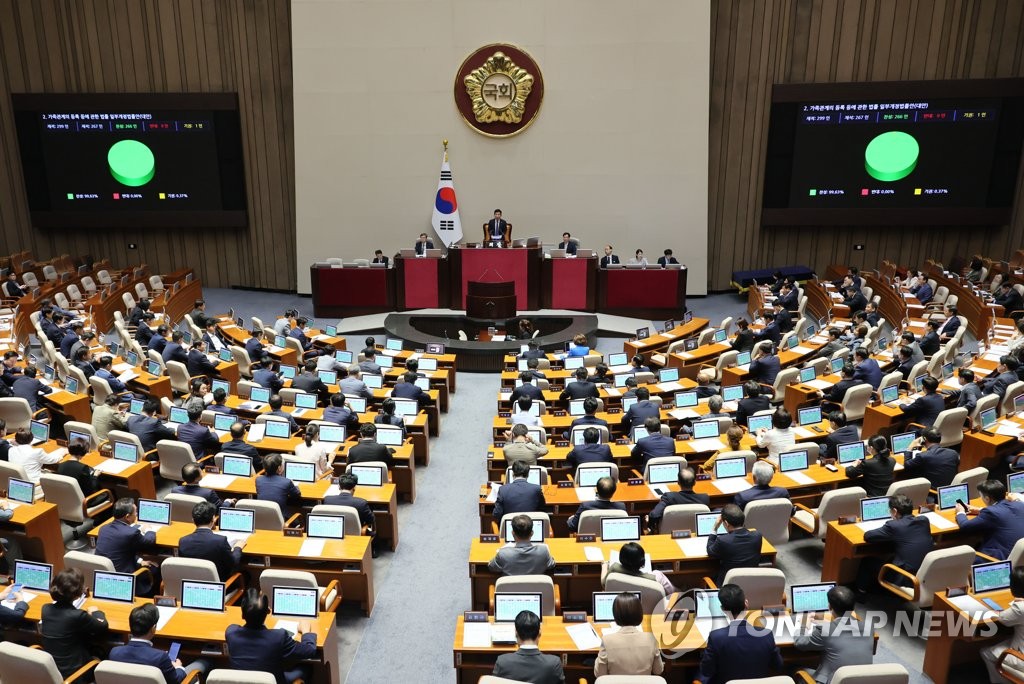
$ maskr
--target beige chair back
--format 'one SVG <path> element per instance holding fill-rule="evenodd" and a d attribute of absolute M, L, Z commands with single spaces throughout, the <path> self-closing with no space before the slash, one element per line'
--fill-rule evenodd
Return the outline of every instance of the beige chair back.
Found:
<path fill-rule="evenodd" d="M 779 605 L 785 603 L 786 577 L 782 570 L 775 568 L 733 568 L 726 573 L 723 584 L 735 584 L 741 587 L 751 610 L 760 610 L 766 606 Z"/>
<path fill-rule="evenodd" d="M 848 388 L 843 399 L 842 406 L 843 411 L 849 421 L 858 421 L 863 419 L 866 408 L 870 400 L 873 390 L 870 384 L 865 383 Z"/>
<path fill-rule="evenodd" d="M 932 605 L 935 592 L 942 591 L 949 587 L 964 586 L 968 584 L 971 568 L 975 558 L 975 549 L 966 545 L 931 551 L 925 557 L 916 575 L 920 586 L 920 593 L 915 605 L 920 608 L 928 608 Z"/>
<path fill-rule="evenodd" d="M 9 432 L 15 432 L 22 428 L 29 429 L 32 418 L 32 411 L 28 401 L 22 398 L 14 397 L 8 398 L 0 398 L 0 419 L 4 420 L 6 424 L 6 430 Z"/>
<path fill-rule="evenodd" d="M 181 470 L 184 465 L 196 462 L 191 446 L 187 443 L 174 440 L 159 440 L 156 445 L 159 458 L 159 471 L 161 477 L 172 482 L 179 482 L 181 477 Z"/>
<path fill-rule="evenodd" d="M 344 520 L 344 534 L 347 536 L 360 536 L 362 532 L 362 528 L 358 512 L 354 507 L 339 505 L 319 504 L 312 507 L 311 514 L 341 516 Z"/>
<path fill-rule="evenodd" d="M 267 568 L 260 573 L 259 580 L 259 589 L 267 598 L 272 611 L 273 607 L 273 587 L 278 586 L 300 587 L 318 590 L 318 594 L 322 591 L 313 573 L 304 571 L 287 570 Z"/>
<path fill-rule="evenodd" d="M 220 582 L 217 568 L 213 562 L 205 559 L 172 557 L 164 560 L 159 567 L 163 581 L 163 594 L 175 597 L 180 604 L 182 597 L 181 585 L 183 580 L 192 580 L 214 582 Z"/>
<path fill-rule="evenodd" d="M 889 497 L 899 494 L 903 494 L 909 497 L 916 508 L 926 503 L 929 491 L 931 487 L 930 481 L 926 478 L 921 477 L 904 480 L 894 481 L 889 487 L 885 495 Z"/>
<path fill-rule="evenodd" d="M 274 675 L 270 673 L 227 669 L 215 669 L 209 673 L 206 679 L 207 684 L 278 684 Z"/>
<path fill-rule="evenodd" d="M 933 426 L 940 431 L 941 437 L 940 446 L 947 447 L 955 446 L 961 444 L 963 440 L 963 430 L 965 422 L 968 416 L 968 410 L 965 408 L 951 408 L 940 412 L 935 421 Z M 1023 389 L 1024 383 L 1021 383 Z"/>
<path fill-rule="evenodd" d="M 95 684 L 165 684 L 166 680 L 161 670 L 153 666 L 104 660 L 99 664 L 94 672 Z"/>
<path fill-rule="evenodd" d="M 85 433 L 89 435 L 88 451 L 96 450 L 99 446 L 99 438 L 94 427 L 91 424 L 78 421 L 67 421 L 64 425 L 65 438 L 70 442 L 71 432 Z"/>
<path fill-rule="evenodd" d="M 247 509 L 255 511 L 255 529 L 281 532 L 284 527 L 284 518 L 279 506 L 276 502 L 250 499 L 244 499 L 238 501 L 235 505 L 236 508 L 243 509 Z"/>
<path fill-rule="evenodd" d="M 785 368 L 779 372 L 773 385 L 774 394 L 770 399 L 772 404 L 778 405 L 783 403 L 785 398 L 786 388 L 799 380 L 799 368 Z"/>
<path fill-rule="evenodd" d="M 71 477 L 45 473 L 40 476 L 40 485 L 43 492 L 43 497 L 46 502 L 57 505 L 58 513 L 61 520 L 82 524 L 87 518 L 83 508 L 84 496 L 76 479 Z"/>
<path fill-rule="evenodd" d="M 988 479 L 989 475 L 988 469 L 981 467 L 977 467 L 965 471 L 959 472 L 955 475 L 951 482 L 952 485 L 961 484 L 968 484 L 969 490 L 969 500 L 974 499 L 979 497 L 978 486 L 980 483 Z"/>
<path fill-rule="evenodd" d="M 678 504 L 665 507 L 660 529 L 661 533 L 667 534 L 677 530 L 689 530 L 694 532 L 697 530 L 696 521 L 697 514 L 710 512 L 709 507 L 703 504 Z"/>
<path fill-rule="evenodd" d="M 577 530 L 577 534 L 595 534 L 600 535 L 601 527 L 600 519 L 610 517 L 628 517 L 627 511 L 614 509 L 612 510 L 589 510 L 582 513 L 578 521 Z"/>
<path fill-rule="evenodd" d="M 790 536 L 789 523 L 792 513 L 792 504 L 790 500 L 784 498 L 756 500 L 749 502 L 744 510 L 745 516 L 745 523 L 748 528 L 755 529 L 774 546 L 778 546 L 789 541 Z"/>
<path fill-rule="evenodd" d="M 842 516 L 858 516 L 860 509 L 860 499 L 866 498 L 866 492 L 863 488 L 858 486 L 825 492 L 818 507 L 815 511 L 817 518 L 817 525 L 813 528 L 815 536 L 823 540 L 829 522 L 836 520 Z M 798 511 L 793 516 L 793 520 L 800 520 L 810 529 L 813 524 L 813 519 L 803 511 Z"/>
<path fill-rule="evenodd" d="M 179 361 L 166 361 L 165 366 L 173 391 L 180 394 L 187 394 L 191 393 L 190 378 L 186 365 Z"/>
<path fill-rule="evenodd" d="M 233 359 L 238 365 L 240 375 L 245 378 L 252 378 L 251 359 L 245 348 L 237 345 L 231 345 L 228 347 Z"/>
<path fill-rule="evenodd" d="M 910 678 L 909 672 L 901 665 L 895 664 L 873 664 L 869 665 L 851 665 L 838 668 L 833 675 L 830 684 L 909 684 Z"/>
<path fill-rule="evenodd" d="M 977 400 L 974 410 L 970 412 L 969 416 L 972 421 L 978 423 L 980 414 L 987 409 L 1000 406 L 1000 399 L 997 393 L 983 396 Z"/>
<path fill-rule="evenodd" d="M 197 504 L 206 500 L 201 497 L 194 495 L 170 492 L 164 497 L 164 501 L 171 503 L 171 522 L 193 523 L 192 511 Z"/>
<path fill-rule="evenodd" d="M 30 682 L 34 684 L 62 684 L 64 680 L 60 674 L 51 655 L 45 651 L 20 645 L 10 641 L 0 642 L 0 681 L 7 682 Z"/>
<path fill-rule="evenodd" d="M 107 380 L 94 375 L 89 378 L 89 384 L 93 391 L 93 403 L 97 406 L 104 404 L 108 396 L 113 393 Z"/>
<path fill-rule="evenodd" d="M 9 490 L 9 479 L 12 477 L 24 480 L 28 480 L 27 474 L 22 466 L 5 461 L 0 461 L 0 489 L 5 490 Z"/>
<path fill-rule="evenodd" d="M 534 592 L 541 594 L 541 609 L 545 617 L 556 615 L 554 582 L 551 576 L 545 575 L 518 575 L 516 576 L 504 576 L 497 579 L 495 583 L 495 593 Z"/>
<path fill-rule="evenodd" d="M 603 586 L 605 591 L 621 592 L 626 591 L 639 591 L 644 614 L 649 615 L 653 613 L 660 602 L 665 599 L 665 591 L 660 582 L 621 573 L 608 573 L 604 579 Z"/>
<path fill-rule="evenodd" d="M 64 563 L 66 568 L 77 568 L 83 575 L 85 587 L 92 587 L 94 574 L 96 571 L 111 572 L 115 571 L 112 561 L 106 557 L 91 553 L 87 553 L 79 551 L 66 551 L 64 557 Z"/>

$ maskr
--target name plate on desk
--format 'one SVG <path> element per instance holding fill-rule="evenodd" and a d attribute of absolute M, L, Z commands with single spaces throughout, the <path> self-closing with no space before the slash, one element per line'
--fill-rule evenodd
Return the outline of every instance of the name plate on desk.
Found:
<path fill-rule="evenodd" d="M 304 535 L 302 528 L 283 528 L 283 535 L 286 537 L 303 537 Z"/>
<path fill-rule="evenodd" d="M 153 601 L 155 606 L 160 607 L 165 607 L 172 608 L 177 606 L 176 599 L 172 596 L 154 596 Z"/>
<path fill-rule="evenodd" d="M 628 486 L 635 486 L 644 484 L 643 478 L 630 478 L 626 481 Z"/>
<path fill-rule="evenodd" d="M 614 441 L 618 445 L 627 445 L 629 444 L 629 440 L 625 438 L 619 438 Z"/>
<path fill-rule="evenodd" d="M 485 611 L 464 611 L 464 622 L 469 623 L 473 623 L 488 622 L 488 613 Z"/>
<path fill-rule="evenodd" d="M 499 543 L 499 535 L 495 534 L 481 534 L 479 537 L 481 543 Z"/>
<path fill-rule="evenodd" d="M 563 410 L 556 410 L 552 412 L 555 417 L 565 417 L 567 414 L 567 412 Z"/>
<path fill-rule="evenodd" d="M 502 441 L 495 441 L 493 445 L 497 448 L 504 448 L 506 442 Z"/>
<path fill-rule="evenodd" d="M 563 622 L 568 623 L 583 623 L 587 622 L 587 615 L 586 611 L 563 611 Z"/>
<path fill-rule="evenodd" d="M 498 417 L 501 418 L 509 418 L 511 417 L 511 413 L 507 411 L 499 411 L 498 413 Z"/>
<path fill-rule="evenodd" d="M 577 543 L 596 543 L 597 534 L 577 534 L 575 539 Z"/>
<path fill-rule="evenodd" d="M 557 488 L 574 488 L 574 482 L 568 480 L 564 480 L 557 483 Z"/>
<path fill-rule="evenodd" d="M 695 475 L 695 481 L 708 481 L 712 479 L 711 474 L 707 473 L 700 473 Z"/>
<path fill-rule="evenodd" d="M 686 539 L 691 537 L 692 533 L 690 530 L 684 530 L 673 530 L 671 533 L 671 539 Z"/>
<path fill-rule="evenodd" d="M 618 414 L 622 412 L 622 411 L 621 407 L 610 407 L 605 411 L 609 414 Z"/>
<path fill-rule="evenodd" d="M 220 472 L 219 468 L 215 465 L 208 465 L 204 467 L 204 471 L 211 474 L 219 474 Z"/>
<path fill-rule="evenodd" d="M 566 447 L 570 446 L 568 440 L 556 440 L 554 444 L 555 444 L 556 447 Z"/>
<path fill-rule="evenodd" d="M 854 524 L 857 522 L 856 516 L 839 516 L 837 520 L 837 524 L 841 525 Z"/>

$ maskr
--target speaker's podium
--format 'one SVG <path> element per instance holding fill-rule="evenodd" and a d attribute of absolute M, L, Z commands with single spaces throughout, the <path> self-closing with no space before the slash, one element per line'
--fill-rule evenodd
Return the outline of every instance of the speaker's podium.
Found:
<path fill-rule="evenodd" d="M 491 282 L 469 281 L 467 285 L 466 300 L 466 312 L 468 317 L 473 319 L 488 320 L 508 319 L 516 316 L 516 294 L 514 281 L 500 282 Z"/>

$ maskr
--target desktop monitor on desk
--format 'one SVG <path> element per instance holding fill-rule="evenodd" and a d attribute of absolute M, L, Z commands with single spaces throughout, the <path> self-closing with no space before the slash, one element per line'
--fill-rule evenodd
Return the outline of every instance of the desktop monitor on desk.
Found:
<path fill-rule="evenodd" d="M 272 586 L 272 615 L 277 616 L 316 619 L 318 615 L 318 589 L 314 587 Z"/>
<path fill-rule="evenodd" d="M 641 597 L 641 592 L 637 591 L 623 592 L 601 592 L 592 592 L 592 615 L 595 622 L 614 622 L 613 606 L 615 598 L 622 593 L 632 594 L 639 601 Z"/>
<path fill-rule="evenodd" d="M 542 605 L 542 594 L 537 592 L 495 592 L 494 597 L 494 622 L 514 622 L 518 614 L 525 610 L 533 613 L 539 618 L 543 616 Z"/>
<path fill-rule="evenodd" d="M 587 464 L 587 467 L 582 467 L 577 470 L 578 477 L 575 483 L 577 487 L 595 487 L 600 479 L 612 476 L 612 470 L 610 466 L 606 466 Z"/>
<path fill-rule="evenodd" d="M 614 542 L 639 541 L 641 532 L 639 516 L 629 516 L 625 517 L 608 517 L 600 519 L 601 527 L 600 537 L 603 542 Z"/>
<path fill-rule="evenodd" d="M 535 518 L 532 522 L 532 533 L 529 541 L 532 543 L 543 543 L 545 538 L 544 531 L 544 520 Z M 502 536 L 506 543 L 511 543 L 516 541 L 512 528 L 511 519 L 503 521 Z"/>
<path fill-rule="evenodd" d="M 349 467 L 348 472 L 356 477 L 358 486 L 382 486 L 387 480 L 385 473 L 385 468 L 381 466 L 361 465 L 356 464 Z"/>
<path fill-rule="evenodd" d="M 93 598 L 98 599 L 130 603 L 134 601 L 135 585 L 135 576 L 130 573 L 124 573 L 101 571 L 97 570 L 94 574 L 93 583 Z"/>
<path fill-rule="evenodd" d="M 181 608 L 186 609 L 191 609 L 223 612 L 225 599 L 225 583 L 193 580 L 181 580 Z"/>
<path fill-rule="evenodd" d="M 835 586 L 835 582 L 825 582 L 812 584 L 795 584 L 790 587 L 790 598 L 789 605 L 792 613 L 821 613 L 828 612 L 829 608 L 827 594 Z"/>

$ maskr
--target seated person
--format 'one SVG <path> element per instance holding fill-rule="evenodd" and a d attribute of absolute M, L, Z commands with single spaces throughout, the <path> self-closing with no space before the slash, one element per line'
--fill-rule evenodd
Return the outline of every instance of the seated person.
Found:
<path fill-rule="evenodd" d="M 416 400 L 418 409 L 421 409 L 428 405 L 431 401 L 429 393 L 416 385 L 417 376 L 414 371 L 407 371 L 403 376 L 403 381 L 396 384 L 391 393 L 391 397 Z"/>
<path fill-rule="evenodd" d="M 942 436 L 938 428 L 931 427 L 924 430 L 920 438 L 925 448 L 904 461 L 903 477 L 924 477 L 928 479 L 932 489 L 951 484 L 958 471 L 960 460 L 960 455 L 952 449 L 941 446 Z"/>
<path fill-rule="evenodd" d="M 1024 502 L 1008 499 L 1005 484 L 999 480 L 989 479 L 978 485 L 978 490 L 984 506 L 980 507 L 969 505 L 966 509 L 958 503 L 956 507 L 956 520 L 963 534 L 981 535 L 983 539 L 976 548 L 979 552 L 1000 560 L 1008 558 L 1011 550 L 1018 540 L 1024 536 Z"/>
<path fill-rule="evenodd" d="M 591 510 L 626 510 L 625 503 L 612 501 L 618 484 L 610 477 L 602 477 L 596 484 L 594 500 L 582 502 L 574 515 L 568 519 L 567 524 L 569 530 L 575 532 L 580 518 L 584 512 Z"/>
<path fill-rule="evenodd" d="M 99 489 L 98 479 L 93 469 L 81 461 L 88 451 L 88 444 L 82 440 L 76 440 L 69 443 L 67 447 L 69 458 L 60 462 L 57 472 L 60 475 L 73 478 L 77 481 L 84 497 L 89 497 Z M 106 500 L 108 496 L 104 495 L 89 502 L 90 507 Z"/>
<path fill-rule="evenodd" d="M 308 660 L 317 657 L 317 636 L 307 620 L 298 621 L 297 630 L 300 640 L 296 641 L 288 631 L 282 628 L 267 629 L 265 622 L 270 611 L 268 599 L 255 588 L 249 587 L 241 598 L 241 613 L 245 625 L 229 625 L 225 632 L 225 639 L 230 657 L 230 667 L 234 669 L 268 672 L 274 675 L 278 684 L 289 684 L 297 679 L 311 680 L 307 667 L 296 665 L 294 661 Z M 291 668 L 286 670 L 286 665 L 290 660 Z"/>
<path fill-rule="evenodd" d="M 512 681 L 529 682 L 536 684 L 563 684 L 565 680 L 560 656 L 541 653 L 537 645 L 541 631 L 541 619 L 532 612 L 524 610 L 515 617 L 515 627 L 518 650 L 512 653 L 505 653 L 498 656 L 492 674 L 497 677 Z"/>
<path fill-rule="evenodd" d="M 754 331 L 750 330 L 748 321 L 742 317 L 736 320 L 737 332 L 733 340 L 730 345 L 731 349 L 741 353 L 747 351 L 752 351 L 757 340 Z"/>
<path fill-rule="evenodd" d="M 729 452 L 741 451 L 743 448 L 741 443 L 745 433 L 742 428 L 734 424 L 727 429 L 725 436 L 728 447 L 718 451 L 707 459 L 700 467 L 701 471 L 705 473 L 714 473 L 714 465 L 718 458 Z"/>
<path fill-rule="evenodd" d="M 649 435 L 637 441 L 631 452 L 631 456 L 638 465 L 645 466 L 651 458 L 662 456 L 675 456 L 675 441 L 669 436 L 662 434 L 660 418 L 650 417 L 644 421 L 644 426 Z"/>
<path fill-rule="evenodd" d="M 823 444 L 820 454 L 823 461 L 838 460 L 838 445 L 860 440 L 860 432 L 856 425 L 848 424 L 845 413 L 841 411 L 833 411 L 827 414 L 830 425 L 830 431 Z"/>
<path fill-rule="evenodd" d="M 620 423 L 624 431 L 631 431 L 632 428 L 644 425 L 646 420 L 651 417 L 660 418 L 660 406 L 654 402 L 650 401 L 650 394 L 647 387 L 638 387 L 636 391 L 637 402 L 632 405 L 629 410 L 623 413 Z"/>
<path fill-rule="evenodd" d="M 317 477 L 324 475 L 330 467 L 329 458 L 329 449 L 319 441 L 319 426 L 314 423 L 309 423 L 302 432 L 302 442 L 296 445 L 294 452 L 296 460 L 315 464 Z"/>
<path fill-rule="evenodd" d="M 763 385 L 773 385 L 781 369 L 781 365 L 778 357 L 775 353 L 775 344 L 761 344 L 754 353 L 754 357 L 749 366 L 749 370 L 751 379 Z"/>
<path fill-rule="evenodd" d="M 242 550 L 246 540 L 242 539 L 237 540 L 234 545 L 229 544 L 226 537 L 214 533 L 213 528 L 218 516 L 218 507 L 207 501 L 202 501 L 193 506 L 192 515 L 195 531 L 180 538 L 178 549 L 178 557 L 199 559 L 211 561 L 216 567 L 220 581 L 227 582 L 241 564 Z"/>
<path fill-rule="evenodd" d="M 697 375 L 697 381 L 698 385 L 695 389 L 698 399 L 709 398 L 719 393 L 719 387 L 714 382 L 714 370 L 708 368 L 700 371 Z"/>
<path fill-rule="evenodd" d="M 885 496 L 894 478 L 895 460 L 889 450 L 888 440 L 882 435 L 875 435 L 867 440 L 869 457 L 863 460 L 859 459 L 846 468 L 846 476 L 850 479 L 860 479 L 859 483 L 865 490 L 868 497 Z"/>
<path fill-rule="evenodd" d="M 567 355 L 571 357 L 584 357 L 590 354 L 591 349 L 588 344 L 588 341 L 585 335 L 581 334 L 576 334 L 573 339 L 573 343 Z"/>
<path fill-rule="evenodd" d="M 340 392 L 332 394 L 328 405 L 323 412 L 323 420 L 341 425 L 346 426 L 349 431 L 355 431 L 359 425 L 359 420 L 358 416 L 347 402 L 344 394 Z M 394 407 L 394 403 L 392 399 L 391 404 L 392 418 L 397 418 L 393 415 Z M 388 400 L 386 398 L 382 406 L 387 404 Z M 392 424 L 389 420 L 387 424 Z M 404 430 L 404 421 L 402 425 Z M 397 417 L 400 422 L 401 418 Z"/>
<path fill-rule="evenodd" d="M 510 424 L 522 424 L 528 426 L 538 426 L 540 422 L 538 416 L 533 415 L 531 411 L 533 404 L 533 399 L 528 396 L 520 396 L 513 405 L 516 411 L 511 414 L 510 420 Z"/>
<path fill-rule="evenodd" d="M 906 494 L 897 494 L 889 498 L 889 510 L 891 518 L 881 527 L 866 531 L 864 535 L 865 542 L 872 544 L 883 544 L 895 551 L 895 556 L 890 562 L 897 567 L 913 575 L 919 570 L 925 556 L 935 547 L 927 517 L 913 515 L 914 504 Z M 862 559 L 857 575 L 857 590 L 862 595 L 877 588 L 878 573 L 886 562 L 886 558 L 879 556 L 868 556 Z M 911 586 L 910 582 L 903 577 L 894 573 L 888 573 L 887 580 L 903 586 Z"/>
<path fill-rule="evenodd" d="M 752 473 L 754 484 L 752 488 L 737 493 L 734 498 L 734 503 L 745 511 L 746 506 L 753 501 L 783 498 L 789 500 L 790 496 L 788 490 L 782 487 L 770 486 L 775 470 L 771 465 L 763 460 L 753 464 Z"/>
<path fill-rule="evenodd" d="M 233 506 L 237 499 L 230 499 L 222 500 L 214 490 L 198 485 L 203 476 L 203 471 L 197 463 L 186 463 L 181 470 L 182 484 L 174 486 L 170 492 L 174 493 L 200 497 L 218 508 Z"/>
<path fill-rule="evenodd" d="M 905 417 L 927 428 L 932 426 L 940 413 L 945 409 L 944 397 L 937 392 L 939 385 L 939 380 L 929 374 L 922 381 L 923 394 L 911 403 L 900 406 Z"/>
<path fill-rule="evenodd" d="M 155 667 L 160 670 L 166 684 L 179 684 L 192 672 L 198 672 L 204 676 L 209 669 L 211 664 L 202 659 L 197 659 L 186 668 L 180 659 L 171 661 L 167 651 L 155 648 L 153 644 L 160 616 L 158 608 L 153 603 L 135 606 L 130 612 L 128 621 L 131 637 L 127 644 L 112 648 L 108 659 L 117 662 Z"/>
<path fill-rule="evenodd" d="M 327 505 L 333 505 L 348 506 L 355 509 L 358 513 L 363 534 L 374 537 L 373 552 L 374 557 L 377 557 L 375 516 L 367 501 L 354 495 L 355 490 L 358 484 L 358 477 L 350 473 L 343 473 L 338 479 L 339 494 L 325 496 L 323 502 Z"/>
<path fill-rule="evenodd" d="M 873 662 L 874 638 L 871 627 L 858 618 L 854 612 L 855 604 L 855 596 L 852 590 L 844 586 L 838 585 L 829 590 L 827 598 L 831 614 L 831 620 L 813 621 L 810 635 L 796 635 L 794 646 L 799 650 L 823 652 L 822 659 L 813 674 L 816 684 L 826 684 L 831 681 L 838 668 L 851 665 L 869 665 Z"/>
<path fill-rule="evenodd" d="M 63 457 L 62 453 L 47 452 L 40 447 L 32 445 L 33 439 L 32 435 L 28 428 L 18 428 L 15 434 L 15 445 L 8 450 L 7 459 L 10 464 L 22 467 L 28 480 L 38 485 L 45 465 L 51 465 L 59 463 Z"/>
<path fill-rule="evenodd" d="M 681 491 L 669 491 L 662 495 L 660 500 L 649 515 L 647 521 L 649 531 L 653 534 L 659 533 L 661 521 L 667 506 L 689 504 L 701 504 L 710 507 L 710 499 L 707 494 L 697 493 L 693 491 L 696 479 L 696 473 L 688 467 L 683 467 L 679 469 L 678 482 Z M 666 529 L 666 533 L 672 532 Z"/>
<path fill-rule="evenodd" d="M 494 520 L 499 523 L 504 515 L 511 513 L 542 511 L 546 510 L 546 501 L 541 487 L 528 481 L 530 465 L 521 459 L 511 463 L 511 481 L 501 486 L 498 492 L 493 512 Z"/>
<path fill-rule="evenodd" d="M 737 404 L 736 419 L 737 424 L 743 426 L 747 426 L 747 418 L 755 413 L 771 408 L 770 399 L 763 395 L 761 386 L 756 380 L 748 380 L 743 384 L 744 396 Z"/>
<path fill-rule="evenodd" d="M 298 503 L 301 499 L 301 492 L 293 482 L 282 474 L 282 468 L 283 460 L 280 454 L 273 453 L 263 458 L 263 473 L 255 478 L 256 499 L 277 502 L 283 517 L 289 509 L 289 505 Z"/>
<path fill-rule="evenodd" d="M 715 629 L 708 634 L 706 646 L 701 657 L 699 681 L 703 684 L 725 684 L 731 681 L 746 679 L 757 679 L 781 671 L 783 667 L 782 657 L 771 630 L 754 627 L 743 618 L 749 608 L 743 589 L 734 583 L 720 586 L 718 597 L 722 610 L 730 621 L 728 625 Z"/>
<path fill-rule="evenodd" d="M 377 429 L 375 424 L 364 424 L 360 426 L 358 442 L 349 448 L 347 460 L 348 464 L 367 462 L 382 462 L 386 464 L 389 471 L 394 469 L 394 449 L 385 445 L 377 443 L 376 439 Z"/>
<path fill-rule="evenodd" d="M 510 397 L 510 401 L 515 402 L 521 397 L 527 397 L 539 401 L 544 401 L 543 391 L 533 383 L 534 377 L 529 371 L 524 371 L 519 374 L 519 380 L 523 383 L 513 389 Z"/>
<path fill-rule="evenodd" d="M 515 540 L 514 545 L 499 548 L 495 556 L 489 563 L 488 568 L 491 572 L 504 575 L 535 575 L 544 574 L 554 569 L 555 563 L 546 544 L 539 543 L 535 544 L 530 541 L 533 534 L 533 521 L 528 515 L 520 514 L 511 519 L 512 534 Z"/>
<path fill-rule="evenodd" d="M 524 461 L 529 465 L 536 465 L 539 458 L 547 454 L 549 449 L 544 445 L 536 443 L 525 425 L 516 423 L 510 431 L 506 431 L 505 436 L 507 441 L 503 450 L 506 462 L 510 464 L 520 460 Z"/>
<path fill-rule="evenodd" d="M 139 559 L 143 552 L 151 552 L 156 550 L 156 536 L 154 530 L 148 530 L 144 533 L 137 525 L 137 508 L 134 500 L 130 498 L 122 498 L 115 502 L 112 513 L 113 520 L 107 524 L 100 526 L 96 541 L 95 554 L 108 558 L 112 563 L 116 572 L 133 573 L 141 567 L 148 567 L 153 577 L 152 581 L 145 575 L 140 576 L 136 588 L 137 595 L 152 595 L 153 590 L 160 585 L 157 579 L 159 571 L 158 565 L 152 561 Z"/>
<path fill-rule="evenodd" d="M 80 570 L 71 567 L 60 572 L 53 578 L 49 592 L 52 603 L 42 602 L 39 630 L 42 636 L 42 648 L 53 657 L 57 669 L 65 680 L 93 659 L 91 648 L 97 639 L 107 635 L 108 625 L 105 614 L 93 605 L 84 611 L 74 605 L 85 593 L 84 578 Z"/>
<path fill-rule="evenodd" d="M 404 439 L 407 433 L 405 423 L 402 416 L 395 415 L 395 400 L 389 397 L 383 400 L 381 407 L 378 413 L 374 418 L 374 425 L 388 425 L 400 428 Z"/>
<path fill-rule="evenodd" d="M 203 410 L 200 406 L 191 405 L 187 407 L 188 422 L 178 427 L 177 440 L 188 444 L 191 448 L 194 456 L 197 460 L 202 458 L 208 453 L 217 453 L 221 447 L 219 437 L 208 427 L 199 423 Z"/>
<path fill-rule="evenodd" d="M 601 433 L 596 427 L 587 427 L 583 433 L 584 444 L 574 446 L 567 456 L 568 464 L 573 471 L 581 464 L 590 463 L 614 462 L 610 447 L 606 444 L 599 443 Z"/>
<path fill-rule="evenodd" d="M 1019 649 L 1024 640 L 1024 567 L 1017 567 L 1012 570 L 1010 578 L 1010 590 L 1013 600 L 1006 608 L 998 613 L 996 617 L 996 622 L 1003 627 L 1013 627 L 1013 632 L 1011 638 L 992 646 L 987 646 L 982 649 L 981 656 L 988 670 L 990 682 L 1005 681 L 996 666 L 996 662 L 1005 650 L 1009 648 Z M 1016 671 L 1024 670 L 1024 661 L 1009 655 L 1004 663 Z"/>
<path fill-rule="evenodd" d="M 257 449 L 253 446 L 245 441 L 244 437 L 246 429 L 246 425 L 242 421 L 237 421 L 231 425 L 229 430 L 230 440 L 222 444 L 220 454 L 228 453 L 249 456 L 252 460 L 254 471 L 258 471 L 263 469 L 262 457 Z"/>
<path fill-rule="evenodd" d="M 748 530 L 744 525 L 745 517 L 742 509 L 734 504 L 727 504 L 722 510 L 721 516 L 714 526 L 714 532 L 708 537 L 707 548 L 708 557 L 719 560 L 719 570 L 715 579 L 716 584 L 721 586 L 728 571 L 734 568 L 743 568 L 758 567 L 761 558 L 762 536 L 760 532 Z M 725 534 L 719 533 L 724 528 Z"/>
<path fill-rule="evenodd" d="M 271 410 L 264 415 L 271 417 L 275 417 L 283 420 L 287 422 L 289 426 L 289 431 L 292 435 L 298 431 L 298 425 L 291 413 L 283 411 L 283 399 L 279 394 L 275 393 L 269 396 L 268 405 Z"/>
<path fill-rule="evenodd" d="M 642 372 L 647 373 L 652 372 L 649 366 L 645 365 L 643 357 L 640 355 L 634 355 L 631 360 L 631 367 L 630 372 L 634 374 Z"/>
<path fill-rule="evenodd" d="M 165 440 L 177 440 L 177 434 L 174 429 L 167 427 L 156 415 L 160 409 L 160 403 L 158 399 L 151 397 L 145 400 L 141 415 L 133 415 L 128 418 L 127 425 L 129 432 L 139 438 L 144 452 L 149 452 L 155 449 L 158 441 Z M 151 458 L 155 459 L 155 455 Z"/>
<path fill-rule="evenodd" d="M 586 368 L 578 368 L 574 373 L 575 380 L 567 383 L 559 396 L 561 401 L 567 401 L 575 399 L 584 399 L 588 397 L 599 398 L 600 394 L 598 386 L 588 380 L 589 375 Z"/>
<path fill-rule="evenodd" d="M 792 429 L 792 416 L 784 407 L 779 406 L 772 415 L 772 429 L 761 428 L 757 432 L 755 439 L 757 446 L 768 450 L 767 460 L 774 466 L 779 466 L 779 454 L 792 450 L 796 443 L 796 436 Z"/>
<path fill-rule="evenodd" d="M 280 366 L 279 361 L 269 358 L 263 367 L 253 371 L 253 382 L 265 388 L 270 389 L 272 393 L 278 393 L 284 386 L 284 380 L 280 373 Z"/>
<path fill-rule="evenodd" d="M 602 587 L 604 586 L 608 575 L 612 573 L 623 574 L 658 582 L 664 589 L 667 596 L 678 590 L 661 570 L 656 570 L 650 573 L 643 571 L 646 561 L 646 553 L 643 547 L 637 542 L 626 542 L 619 551 L 619 561 L 612 563 L 604 563 L 602 577 Z"/>
<path fill-rule="evenodd" d="M 855 379 L 856 370 L 854 365 L 850 363 L 845 363 L 840 371 L 841 380 L 828 389 L 821 393 L 822 397 L 828 401 L 837 404 L 841 404 L 845 400 L 845 396 L 848 390 L 861 382 Z"/>

